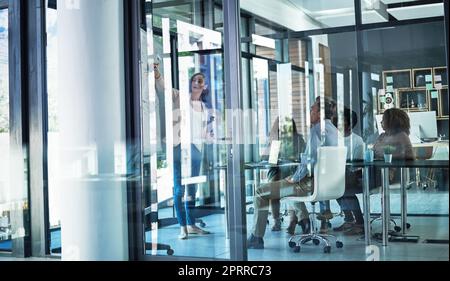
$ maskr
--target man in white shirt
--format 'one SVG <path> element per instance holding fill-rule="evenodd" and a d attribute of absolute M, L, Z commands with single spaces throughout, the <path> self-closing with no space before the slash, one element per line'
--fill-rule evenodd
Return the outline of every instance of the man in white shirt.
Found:
<path fill-rule="evenodd" d="M 250 236 L 247 241 L 247 247 L 255 249 L 264 249 L 264 243 L 263 238 L 266 228 L 270 201 L 289 196 L 306 196 L 311 194 L 313 181 L 312 173 L 307 166 L 311 165 L 313 167 L 317 160 L 317 149 L 321 146 L 337 146 L 338 132 L 336 127 L 332 124 L 331 119 L 332 115 L 331 111 L 334 105 L 330 100 L 326 99 L 323 101 L 318 98 L 311 108 L 310 116 L 311 128 L 309 138 L 306 149 L 307 159 L 302 159 L 294 174 L 284 179 L 267 183 L 258 187 L 254 199 L 255 208 L 253 222 L 253 228 Z M 305 204 L 302 202 L 295 204 L 294 208 L 300 211 L 300 224 L 304 233 L 309 233 L 310 225 L 309 214 Z M 325 112 L 324 128 L 321 128 L 320 110 L 322 101 L 324 106 Z"/>
<path fill-rule="evenodd" d="M 345 231 L 344 235 L 358 235 L 364 233 L 364 222 L 363 217 L 358 199 L 355 194 L 354 189 L 358 190 L 362 185 L 362 174 L 361 169 L 353 169 L 355 170 L 346 169 L 346 192 L 343 197 L 336 200 L 344 213 L 344 224 L 333 229 L 336 231 Z M 362 138 L 358 135 L 352 132 L 352 129 L 357 125 L 357 114 L 353 111 L 345 107 L 344 112 L 344 141 L 347 148 L 347 160 L 353 161 L 363 159 L 365 144 Z"/>

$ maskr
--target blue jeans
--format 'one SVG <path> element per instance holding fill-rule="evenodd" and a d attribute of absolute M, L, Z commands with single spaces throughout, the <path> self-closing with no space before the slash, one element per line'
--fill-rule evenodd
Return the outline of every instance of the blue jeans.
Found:
<path fill-rule="evenodd" d="M 193 225 L 195 224 L 195 218 L 193 214 L 194 209 L 196 200 L 195 196 L 197 191 L 197 184 L 190 184 L 186 186 L 181 184 L 182 175 L 181 158 L 181 146 L 179 145 L 173 148 L 174 156 L 174 206 L 178 222 L 180 226 Z M 199 176 L 202 157 L 202 153 L 199 151 L 195 145 L 191 144 L 191 177 Z M 183 205 L 183 200 L 185 196 L 185 192 L 187 192 L 187 198 Z"/>
<path fill-rule="evenodd" d="M 322 213 L 326 211 L 327 210 L 331 210 L 330 205 L 330 201 L 320 201 L 319 204 L 320 209 L 320 213 Z"/>

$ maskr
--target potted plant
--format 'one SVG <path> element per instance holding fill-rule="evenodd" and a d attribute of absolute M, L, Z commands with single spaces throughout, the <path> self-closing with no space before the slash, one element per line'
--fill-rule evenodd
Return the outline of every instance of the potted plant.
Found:
<path fill-rule="evenodd" d="M 386 163 L 391 163 L 392 161 L 392 153 L 394 152 L 395 148 L 394 146 L 388 145 L 384 147 L 384 159 Z"/>

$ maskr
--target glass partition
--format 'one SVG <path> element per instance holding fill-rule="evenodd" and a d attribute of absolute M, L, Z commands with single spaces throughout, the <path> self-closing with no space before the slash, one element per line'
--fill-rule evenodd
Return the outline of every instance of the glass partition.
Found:
<path fill-rule="evenodd" d="M 280 191 L 279 195 L 273 194 L 277 188 L 285 188 L 280 186 L 270 191 L 266 191 L 270 186 L 285 183 L 285 179 L 293 177 L 301 162 L 303 153 L 307 153 L 313 137 L 311 131 L 314 126 L 333 126 L 338 133 L 335 140 L 336 145 L 344 145 L 344 126 L 343 121 L 344 107 L 357 109 L 358 101 L 349 97 L 357 89 L 356 37 L 354 32 L 309 36 L 303 38 L 283 40 L 284 48 L 287 52 L 284 62 L 256 57 L 249 59 L 251 73 L 248 75 L 243 67 L 243 77 L 252 77 L 251 88 L 243 92 L 244 100 L 251 100 L 253 120 L 245 138 L 250 140 L 245 147 L 246 153 L 246 172 L 245 177 L 247 201 L 247 226 L 249 238 L 248 243 L 250 248 L 248 254 L 249 260 L 279 260 L 308 259 L 308 257 L 290 256 L 285 232 L 301 232 L 301 227 L 294 223 L 301 220 L 299 210 L 279 198 L 288 196 Z M 318 99 L 323 101 L 323 107 L 331 100 L 335 107 L 335 115 L 332 119 L 325 109 L 316 120 L 310 113 Z M 263 236 L 264 246 L 263 253 L 252 246 L 251 236 Z M 329 209 L 334 213 L 340 213 L 339 205 L 333 200 Z M 261 207 L 266 193 L 275 196 Z M 267 219 L 261 218 L 265 211 L 269 212 Z M 341 222 L 335 221 L 332 226 L 336 226 Z M 307 210 L 313 211 L 308 203 Z"/>
<path fill-rule="evenodd" d="M 58 184 L 58 175 L 61 174 L 58 156 L 59 149 L 59 129 L 58 106 L 58 90 L 57 51 L 57 12 L 55 3 L 47 0 L 46 10 L 47 58 L 47 138 L 48 144 L 47 148 L 48 182 L 48 196 L 49 208 L 48 212 L 49 216 L 50 254 L 61 254 L 61 220 L 60 216 L 61 212 L 61 207 L 60 200 L 61 196 L 60 187 Z"/>
<path fill-rule="evenodd" d="M 9 99 L 9 60 L 8 56 L 9 52 L 8 29 L 8 9 L 1 9 L 0 12 L 0 153 L 2 156 L 0 160 L 0 251 L 12 251 L 11 236 L 11 221 L 12 199 L 10 187 L 10 136 L 9 132 L 10 128 Z"/>
<path fill-rule="evenodd" d="M 8 252 L 19 255 L 23 254 L 26 249 L 23 245 L 29 243 L 30 235 L 30 207 L 28 197 L 28 180 L 29 176 L 28 163 L 28 145 L 23 144 L 22 124 L 18 125 L 17 119 L 22 114 L 21 101 L 10 94 L 10 82 L 15 80 L 11 76 L 11 67 L 9 59 L 11 41 L 10 32 L 15 29 L 11 27 L 9 20 L 9 10 L 2 1 L 0 11 L 0 156 L 0 252 Z"/>
<path fill-rule="evenodd" d="M 362 44 L 363 52 L 360 59 L 362 65 L 365 121 L 364 126 L 364 136 L 368 144 L 373 144 L 378 135 L 385 131 L 381 125 L 382 114 L 389 108 L 399 108 L 408 114 L 410 122 L 410 132 L 409 136 L 416 158 L 430 160 L 448 160 L 448 130 L 449 122 L 448 117 L 439 106 L 440 101 L 448 104 L 446 73 L 446 62 L 445 39 L 440 34 L 445 33 L 444 21 L 434 22 L 367 30 L 362 32 Z M 438 216 L 429 220 L 431 228 L 448 223 L 448 175 L 446 170 L 421 168 L 415 169 L 410 168 L 409 172 L 408 189 L 408 214 L 420 216 Z M 400 214 L 400 204 L 392 204 L 391 213 Z M 392 193 L 393 200 L 397 200 L 400 195 L 398 189 Z M 374 203 L 374 211 L 380 210 L 378 205 Z M 421 44 L 411 44 L 420 38 Z M 387 43 L 396 41 L 395 45 Z M 390 103 L 388 97 L 392 98 Z"/>
<path fill-rule="evenodd" d="M 142 53 L 142 100 L 144 105 L 142 118 L 144 165 L 144 188 L 143 192 L 144 204 L 145 254 L 152 256 L 167 254 L 177 256 L 220 259 L 228 259 L 230 255 L 226 216 L 227 208 L 225 203 L 226 189 L 227 155 L 225 133 L 225 100 L 223 80 L 223 36 L 220 28 L 216 30 L 206 23 L 215 21 L 208 18 L 214 16 L 214 6 L 208 8 L 199 1 L 194 1 L 187 4 L 179 4 L 169 1 L 142 1 L 146 8 L 146 21 L 142 23 L 141 41 L 143 42 Z"/>

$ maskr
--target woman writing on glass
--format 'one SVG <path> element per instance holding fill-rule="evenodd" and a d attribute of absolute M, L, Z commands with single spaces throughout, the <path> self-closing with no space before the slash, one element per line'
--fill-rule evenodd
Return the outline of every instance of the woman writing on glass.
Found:
<path fill-rule="evenodd" d="M 212 132 L 208 132 L 208 111 L 206 104 L 208 100 L 204 74 L 200 73 L 196 73 L 190 78 L 189 115 L 182 116 L 180 108 L 181 104 L 180 93 L 177 89 L 172 89 L 173 131 L 173 143 L 174 167 L 173 171 L 174 175 L 174 206 L 180 228 L 180 232 L 179 239 L 187 239 L 188 234 L 209 234 L 210 232 L 206 231 L 195 225 L 195 218 L 193 213 L 196 200 L 197 184 L 192 184 L 182 185 L 182 153 L 180 131 L 182 131 L 182 119 L 190 124 L 190 158 L 190 163 L 185 163 L 190 169 L 189 177 L 195 177 L 199 176 L 202 159 L 203 144 L 212 136 Z M 163 78 L 158 68 L 159 64 L 154 63 L 154 69 L 156 90 L 164 93 L 164 83 Z"/>

